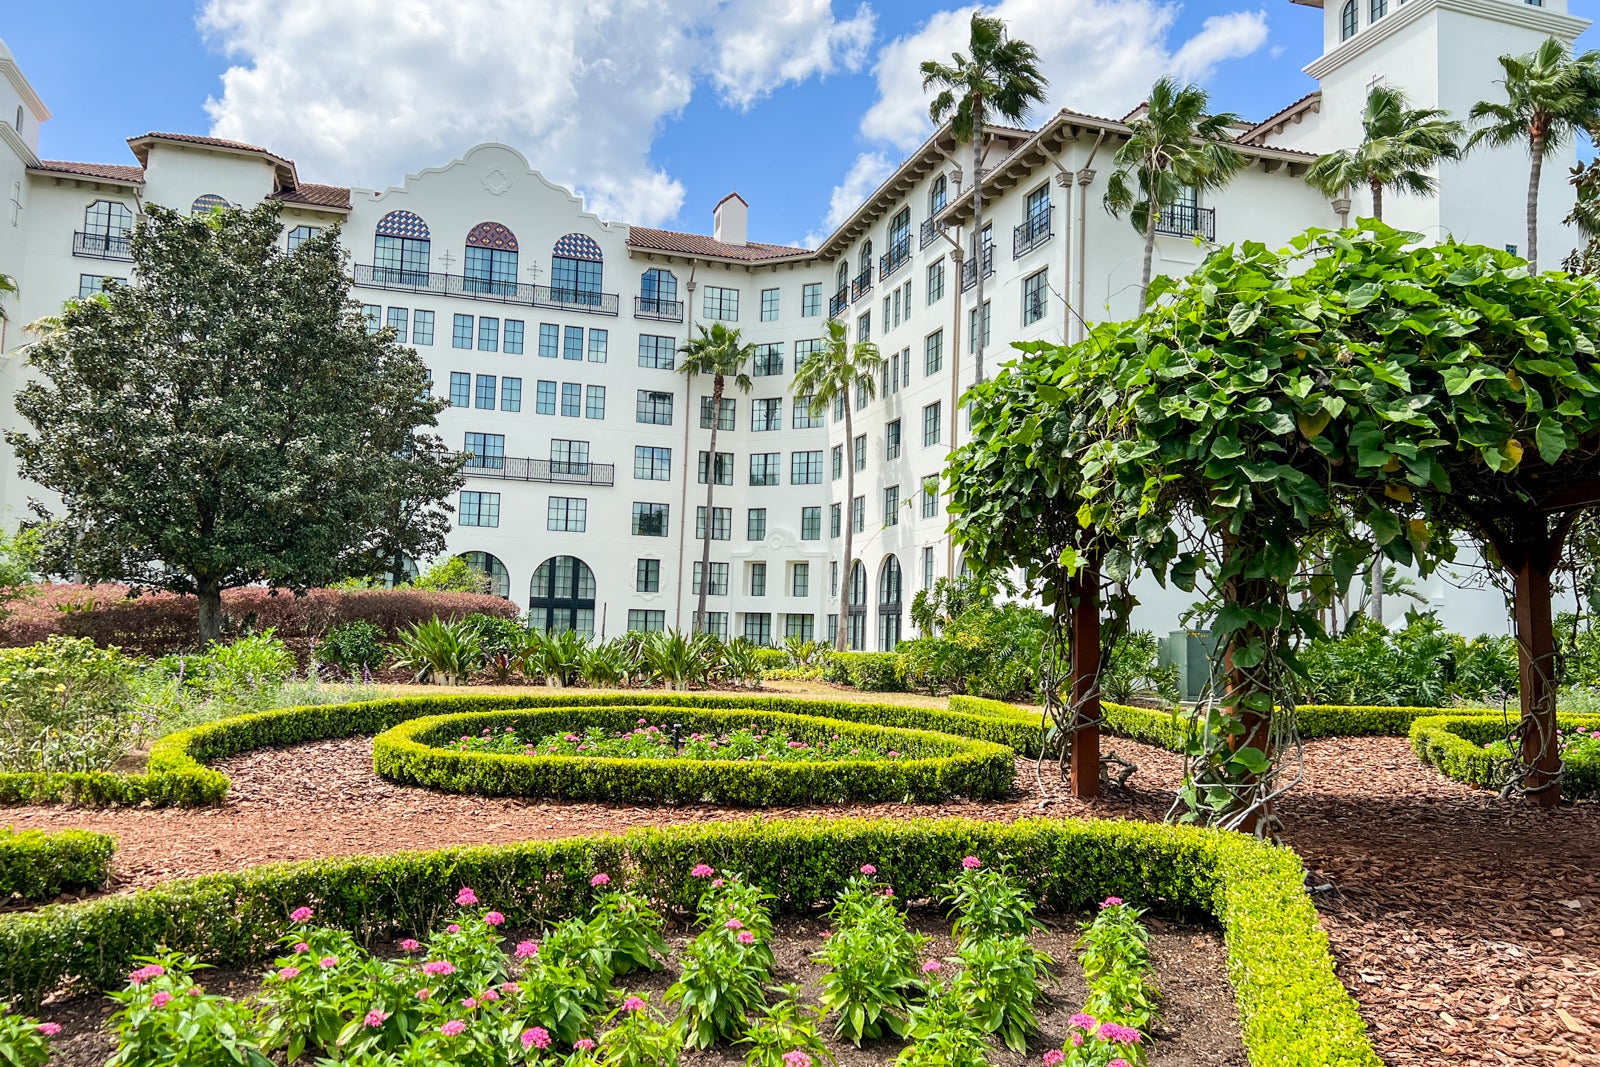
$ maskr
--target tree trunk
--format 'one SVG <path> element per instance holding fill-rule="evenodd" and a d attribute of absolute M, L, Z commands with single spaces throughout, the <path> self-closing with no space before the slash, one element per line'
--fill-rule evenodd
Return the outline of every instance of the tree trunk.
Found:
<path fill-rule="evenodd" d="M 974 231 L 976 254 L 974 265 L 975 275 L 975 296 L 974 365 L 975 381 L 980 383 L 985 380 L 984 373 L 984 275 L 985 245 L 982 218 L 982 176 L 983 136 L 982 95 L 974 95 L 972 104 L 973 138 Z"/>
<path fill-rule="evenodd" d="M 1141 280 L 1139 314 L 1144 312 L 1152 272 L 1155 229 L 1159 214 L 1159 204 L 1152 198 L 1148 198 L 1147 219 L 1144 237 L 1143 258 Z"/>
<path fill-rule="evenodd" d="M 1527 237 L 1527 260 L 1530 274 L 1537 272 L 1538 245 L 1537 240 L 1537 225 L 1539 192 L 1542 170 L 1542 159 L 1545 147 L 1545 138 L 1543 134 L 1535 134 L 1530 138 L 1531 160 L 1526 213 Z"/>
<path fill-rule="evenodd" d="M 845 388 L 845 438 L 846 497 L 841 509 L 841 520 L 844 542 L 843 548 L 844 558 L 841 574 L 839 613 L 839 621 L 835 637 L 835 651 L 844 651 L 846 647 L 846 634 L 850 616 L 848 611 L 851 587 L 851 566 L 853 558 L 854 475 L 855 471 L 854 449 L 852 387 L 859 388 L 859 383 L 851 382 Z"/>
<path fill-rule="evenodd" d="M 1068 588 L 1073 605 L 1070 644 L 1072 728 L 1070 756 L 1071 796 L 1080 799 L 1096 799 L 1099 794 L 1100 744 L 1098 722 L 1101 712 L 1099 697 L 1098 676 L 1101 660 L 1101 626 L 1099 596 L 1100 569 L 1098 557 L 1091 557 L 1080 572 L 1070 580 Z"/>
<path fill-rule="evenodd" d="M 1373 560 L 1370 573 L 1369 617 L 1381 625 L 1385 622 L 1384 593 L 1383 587 L 1385 567 L 1383 554 L 1379 551 Z"/>
<path fill-rule="evenodd" d="M 720 403 L 724 389 L 724 378 L 720 373 L 713 377 L 710 436 L 707 471 L 707 484 L 700 584 L 694 627 L 694 633 L 705 633 L 707 617 L 707 600 L 710 583 L 711 546 L 714 514 L 713 508 L 714 492 L 717 475 L 717 455 L 716 448 L 720 415 Z"/>
<path fill-rule="evenodd" d="M 223 616 L 220 584 L 214 581 L 202 582 L 198 591 L 199 638 L 202 649 L 210 643 L 221 640 L 223 627 Z"/>
<path fill-rule="evenodd" d="M 1227 738 L 1228 750 L 1235 752 L 1248 747 L 1262 751 L 1270 761 L 1275 756 L 1270 741 L 1271 712 L 1249 707 L 1247 699 L 1261 691 L 1245 669 L 1234 667 L 1234 652 L 1248 645 L 1253 637 L 1267 643 L 1271 636 L 1257 623 L 1235 632 L 1225 656 L 1228 712 L 1242 729 Z M 1225 601 L 1250 607 L 1266 604 L 1270 598 L 1270 585 L 1262 579 L 1236 578 L 1225 583 Z M 1253 835 L 1269 812 L 1264 808 L 1258 808 L 1235 826 L 1241 832 Z M 1269 709 L 1274 705 L 1269 691 L 1267 703 Z M 1251 775 L 1248 780 L 1254 782 L 1257 776 Z"/>
<path fill-rule="evenodd" d="M 1377 180 L 1371 180 L 1370 184 L 1372 199 L 1373 217 L 1380 222 L 1383 220 L 1383 184 Z"/>
<path fill-rule="evenodd" d="M 1561 549 L 1545 540 L 1525 547 L 1520 553 L 1514 576 L 1514 611 L 1518 652 L 1521 711 L 1520 736 L 1523 766 L 1522 787 L 1529 802 L 1551 808 L 1560 802 L 1559 772 L 1561 767 L 1556 724 L 1555 646 L 1553 632 L 1550 573 Z"/>

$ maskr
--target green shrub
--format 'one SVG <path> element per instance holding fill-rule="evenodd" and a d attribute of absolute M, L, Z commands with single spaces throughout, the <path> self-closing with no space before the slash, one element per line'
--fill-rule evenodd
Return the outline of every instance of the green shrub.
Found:
<path fill-rule="evenodd" d="M 356 620 L 334 627 L 316 647 L 318 660 L 322 663 L 337 668 L 352 677 L 362 677 L 365 673 L 382 666 L 384 661 L 383 632 L 379 627 L 365 620 Z"/>
<path fill-rule="evenodd" d="M 905 657 L 893 652 L 834 652 L 829 657 L 824 668 L 824 679 L 835 684 L 849 685 L 859 690 L 879 692 L 905 692 L 907 666 Z"/>
<path fill-rule="evenodd" d="M 458 621 L 434 619 L 419 623 L 399 632 L 393 651 L 395 667 L 416 672 L 417 678 L 448 686 L 466 682 L 483 662 L 482 647 L 477 626 L 469 618 Z"/>
<path fill-rule="evenodd" d="M 1499 789 L 1504 783 L 1508 770 L 1505 757 L 1485 749 L 1486 745 L 1505 740 L 1515 725 L 1500 714 L 1437 714 L 1419 717 L 1411 724 L 1409 736 L 1413 749 L 1421 760 L 1453 779 L 1485 788 Z M 1577 799 L 1600 797 L 1600 760 L 1590 756 L 1569 754 L 1564 760 L 1561 793 L 1564 798 Z M 1600 715 L 1557 714 L 1556 721 L 1561 728 L 1600 729 Z"/>
<path fill-rule="evenodd" d="M 148 723 L 136 714 L 130 683 L 135 666 L 116 649 L 99 649 L 87 639 L 52 636 L 42 643 L 22 648 L 0 649 L 0 772 L 90 772 L 112 765 L 136 744 Z"/>
<path fill-rule="evenodd" d="M 115 851 L 115 840 L 107 835 L 78 830 L 47 832 L 36 830 L 13 831 L 9 828 L 0 828 L 0 902 L 31 902 L 47 900 L 68 889 L 102 889 L 109 877 L 111 859 Z"/>
<path fill-rule="evenodd" d="M 1343 635 L 1311 641 L 1298 655 L 1308 677 L 1299 682 L 1296 701 L 1315 704 L 1428 706 L 1438 707 L 1457 702 L 1498 701 L 1518 690 L 1516 649 L 1511 637 L 1484 635 L 1471 639 L 1447 631 L 1435 614 L 1410 612 L 1405 627 L 1395 632 L 1372 620 L 1358 615 Z"/>
<path fill-rule="evenodd" d="M 769 674 L 774 671 L 789 669 L 791 665 L 791 657 L 785 649 L 762 647 L 755 650 L 756 662 L 763 672 Z"/>

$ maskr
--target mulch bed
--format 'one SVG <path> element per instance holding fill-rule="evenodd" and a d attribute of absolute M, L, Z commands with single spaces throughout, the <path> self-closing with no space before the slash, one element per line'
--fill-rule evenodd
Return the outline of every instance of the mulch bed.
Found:
<path fill-rule="evenodd" d="M 1306 778 L 1280 805 L 1286 840 L 1304 857 L 1315 883 L 1333 887 L 1316 895 L 1343 981 L 1360 1003 L 1382 1057 L 1392 1065 L 1570 1065 L 1600 1063 L 1600 805 L 1582 804 L 1541 812 L 1450 781 L 1418 762 L 1403 738 L 1317 740 L 1306 745 Z M 280 860 L 553 837 L 630 827 L 745 817 L 746 810 L 697 806 L 669 808 L 508 800 L 439 794 L 390 784 L 371 773 L 370 739 L 358 738 L 252 753 L 217 763 L 235 782 L 231 800 L 220 809 L 92 811 L 52 807 L 10 808 L 3 817 L 18 828 L 78 826 L 119 836 L 113 890 L 145 886 L 165 879 Z M 767 810 L 767 815 L 965 816 L 1006 820 L 1044 814 L 1159 819 L 1166 813 L 1181 768 L 1178 756 L 1117 739 L 1106 746 L 1132 758 L 1141 769 L 1128 786 L 1091 805 L 1072 801 L 1048 768 L 1041 794 L 1031 761 L 1018 760 L 1018 794 L 999 802 Z"/>

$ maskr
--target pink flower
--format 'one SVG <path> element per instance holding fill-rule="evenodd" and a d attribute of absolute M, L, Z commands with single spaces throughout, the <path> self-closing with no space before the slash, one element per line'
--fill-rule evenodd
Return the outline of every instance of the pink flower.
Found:
<path fill-rule="evenodd" d="M 505 995 L 514 995 L 520 993 L 520 985 L 514 981 L 502 982 L 498 990 Z"/>
<path fill-rule="evenodd" d="M 152 964 L 140 968 L 130 973 L 128 981 L 135 985 L 139 985 L 150 979 L 163 975 L 165 971 L 163 966 L 156 964 Z"/>
<path fill-rule="evenodd" d="M 881 895 L 886 898 L 891 898 L 895 895 L 891 886 L 885 886 Z"/>
<path fill-rule="evenodd" d="M 534 1027 L 521 1034 L 521 1042 L 525 1050 L 533 1048 L 544 1049 L 549 1047 L 551 1039 L 547 1030 L 541 1027 Z"/>
<path fill-rule="evenodd" d="M 165 991 L 158 991 L 152 996 L 151 1000 L 152 1006 L 159 1009 L 167 1005 L 173 998 L 171 994 Z"/>
<path fill-rule="evenodd" d="M 489 911 L 484 917 L 484 922 L 492 927 L 502 925 L 505 921 L 503 914 L 496 911 Z"/>
<path fill-rule="evenodd" d="M 587 1038 L 581 1038 L 573 1043 L 573 1047 L 577 1050 L 589 1051 L 595 1048 L 595 1042 Z"/>
<path fill-rule="evenodd" d="M 877 874 L 877 868 L 871 864 L 866 864 L 860 867 L 860 874 L 871 876 Z"/>
<path fill-rule="evenodd" d="M 367 1013 L 364 1019 L 364 1026 L 375 1029 L 381 1027 L 386 1020 L 390 1017 L 390 1014 L 374 1008 Z"/>
<path fill-rule="evenodd" d="M 900 754 L 898 751 L 891 750 L 887 754 L 887 758 L 898 758 Z"/>
<path fill-rule="evenodd" d="M 479 994 L 478 998 L 480 1002 L 495 1002 L 500 998 L 500 994 L 492 987 L 485 990 Z"/>
<path fill-rule="evenodd" d="M 446 931 L 452 934 L 460 932 L 461 927 L 455 923 L 447 924 Z"/>
<path fill-rule="evenodd" d="M 303 924 L 309 921 L 313 916 L 313 910 L 305 906 L 301 906 L 290 913 L 290 917 L 291 921 L 297 924 Z"/>
<path fill-rule="evenodd" d="M 443 976 L 453 974 L 456 970 L 453 964 L 446 960 L 426 962 L 422 968 L 424 974 L 430 976 Z"/>
<path fill-rule="evenodd" d="M 458 906 L 465 907 L 477 905 L 479 902 L 474 890 L 470 887 L 462 887 L 458 892 L 455 902 Z"/>
<path fill-rule="evenodd" d="M 408 953 L 416 951 L 420 948 L 420 944 L 416 939 L 407 938 L 398 943 L 401 950 Z"/>
<path fill-rule="evenodd" d="M 339 963 L 338 958 L 334 956 L 327 956 L 319 960 L 319 966 L 323 969 L 331 969 Z"/>
<path fill-rule="evenodd" d="M 38 1023 L 37 1030 L 46 1036 L 54 1036 L 60 1033 L 62 1027 L 58 1024 L 52 1022 Z"/>
<path fill-rule="evenodd" d="M 742 929 L 743 925 L 741 921 L 737 919 L 728 919 L 724 925 L 727 930 L 734 931 Z"/>
<path fill-rule="evenodd" d="M 461 1006 L 469 1011 L 478 1008 L 478 1001 L 472 997 L 466 997 L 461 1002 Z"/>
<path fill-rule="evenodd" d="M 467 1028 L 467 1024 L 463 1021 L 459 1020 L 451 1020 L 444 1023 L 440 1028 L 440 1032 L 446 1036 L 452 1037 L 461 1035 Z"/>
<path fill-rule="evenodd" d="M 1108 896 L 1105 900 L 1101 902 L 1100 907 L 1103 910 L 1112 907 L 1124 904 L 1122 898 L 1114 896 Z"/>
<path fill-rule="evenodd" d="M 291 966 L 287 966 L 278 971 L 278 977 L 283 980 L 291 980 L 299 976 L 301 972 L 300 968 Z"/>
<path fill-rule="evenodd" d="M 1096 1036 L 1105 1041 L 1117 1044 L 1132 1045 L 1138 1045 L 1142 1037 L 1137 1029 L 1112 1023 L 1103 1023 L 1100 1027 Z"/>
<path fill-rule="evenodd" d="M 692 877 L 701 878 L 711 877 L 715 873 L 713 868 L 707 864 L 701 863 L 694 867 L 690 873 Z"/>
<path fill-rule="evenodd" d="M 748 945 L 755 943 L 755 936 L 751 931 L 743 930 L 737 935 L 737 939 L 741 944 Z"/>
<path fill-rule="evenodd" d="M 811 1067 L 812 1061 L 811 1057 L 805 1052 L 798 1050 L 793 1050 L 783 1054 L 782 1058 L 789 1067 Z"/>
<path fill-rule="evenodd" d="M 200 996 L 202 993 L 202 989 L 198 986 L 192 986 L 187 991 L 187 995 L 193 997 Z"/>
<path fill-rule="evenodd" d="M 519 959 L 524 959 L 529 958 L 537 954 L 539 950 L 538 944 L 530 940 L 520 942 L 515 949 L 515 956 Z"/>
<path fill-rule="evenodd" d="M 1080 1012 L 1073 1015 L 1069 1020 L 1070 1025 L 1076 1028 L 1086 1031 L 1093 1031 L 1098 1025 L 1098 1021 L 1094 1016 L 1087 1013 Z"/>
<path fill-rule="evenodd" d="M 419 1000 L 428 1001 L 431 996 L 431 991 L 427 988 L 423 988 L 418 990 L 416 995 Z"/>
<path fill-rule="evenodd" d="M 608 874 L 603 872 L 595 874 L 591 879 L 590 882 L 591 887 L 599 887 L 609 884 L 610 878 Z"/>
<path fill-rule="evenodd" d="M 928 960 L 922 966 L 922 972 L 928 974 L 937 973 L 942 970 L 942 965 L 940 961 L 936 960 Z"/>
<path fill-rule="evenodd" d="M 709 884 L 714 888 L 719 888 L 725 885 L 725 880 L 721 878 L 716 878 Z"/>
<path fill-rule="evenodd" d="M 1048 1067 L 1052 1067 L 1064 1060 L 1065 1056 L 1063 1051 L 1059 1049 L 1051 1049 L 1044 1053 L 1043 1058 L 1043 1062 Z"/>
<path fill-rule="evenodd" d="M 1083 1043 L 1085 1034 L 1079 1032 L 1075 1032 L 1070 1035 L 1070 1042 L 1073 1047 L 1080 1047 Z"/>
<path fill-rule="evenodd" d="M 1108 1062 L 1107 1067 L 1131 1067 L 1131 1065 L 1124 1059 L 1120 1057 L 1117 1057 Z"/>
<path fill-rule="evenodd" d="M 298 942 L 293 947 L 293 951 L 298 954 L 304 954 L 308 952 L 310 947 L 306 942 Z"/>
<path fill-rule="evenodd" d="M 973 870 L 982 866 L 982 861 L 977 857 L 973 855 L 969 855 L 963 858 L 962 863 L 963 868 L 969 870 Z"/>
<path fill-rule="evenodd" d="M 622 1009 L 626 1011 L 633 1012 L 642 1010 L 647 1006 L 644 1000 L 636 996 L 630 996 L 622 1003 Z"/>

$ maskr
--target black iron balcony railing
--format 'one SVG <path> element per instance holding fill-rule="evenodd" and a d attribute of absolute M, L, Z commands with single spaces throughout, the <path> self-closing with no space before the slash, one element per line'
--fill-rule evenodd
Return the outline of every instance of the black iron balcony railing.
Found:
<path fill-rule="evenodd" d="M 1043 210 L 1031 215 L 1020 225 L 1014 228 L 1014 258 L 1018 258 L 1047 242 L 1052 236 L 1052 210 L 1050 205 L 1046 205 Z"/>
<path fill-rule="evenodd" d="M 851 296 L 852 302 L 857 301 L 873 289 L 873 274 L 870 265 L 853 280 L 851 287 Z"/>
<path fill-rule="evenodd" d="M 635 298 L 634 315 L 638 318 L 662 321 L 683 322 L 684 306 L 681 301 L 639 296 Z"/>
<path fill-rule="evenodd" d="M 977 273 L 976 275 L 977 260 L 969 256 L 963 263 L 961 288 L 964 292 L 976 285 Z M 993 256 L 993 245 L 986 245 L 982 252 L 983 273 L 986 278 L 994 273 Z"/>
<path fill-rule="evenodd" d="M 356 285 L 372 288 L 458 297 L 614 316 L 619 314 L 619 294 L 577 290 L 434 272 L 423 272 L 358 263 L 353 266 Z"/>
<path fill-rule="evenodd" d="M 924 249 L 935 240 L 945 231 L 946 227 L 932 218 L 928 218 L 921 224 L 919 249 Z"/>
<path fill-rule="evenodd" d="M 830 300 L 829 307 L 829 318 L 838 317 L 849 304 L 849 294 L 848 287 L 841 287 Z"/>
<path fill-rule="evenodd" d="M 470 457 L 464 472 L 469 477 L 599 486 L 613 486 L 615 478 L 615 465 L 586 462 L 505 457 L 475 457 Z"/>
<path fill-rule="evenodd" d="M 879 280 L 886 279 L 907 263 L 911 258 L 910 235 L 907 231 L 895 239 L 887 252 L 880 257 L 879 266 Z"/>
<path fill-rule="evenodd" d="M 1186 237 L 1200 236 L 1207 241 L 1215 241 L 1215 209 L 1201 208 L 1191 204 L 1181 203 L 1166 206 L 1161 209 L 1154 229 L 1158 234 Z"/>
<path fill-rule="evenodd" d="M 121 261 L 132 261 L 129 233 L 109 233 L 103 234 L 75 232 L 73 236 L 73 254 L 82 257 Z"/>

